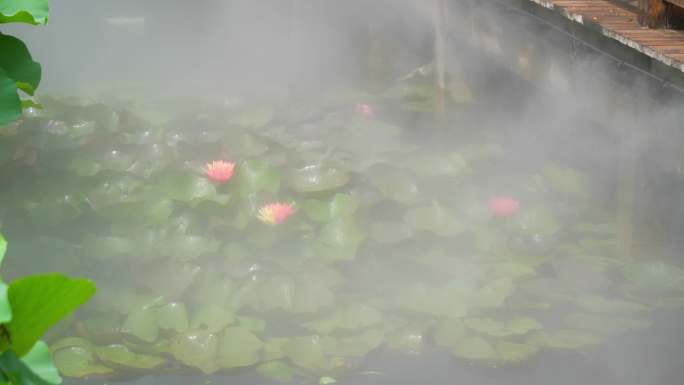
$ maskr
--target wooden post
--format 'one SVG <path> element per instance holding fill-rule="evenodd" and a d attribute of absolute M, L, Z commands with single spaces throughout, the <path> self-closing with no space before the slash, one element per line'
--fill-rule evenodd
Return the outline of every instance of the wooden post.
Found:
<path fill-rule="evenodd" d="M 641 10 L 640 23 L 649 27 L 650 28 L 662 28 L 666 26 L 667 20 L 666 14 L 667 8 L 667 3 L 663 0 L 639 0 L 639 6 Z"/>
<path fill-rule="evenodd" d="M 446 60 L 445 56 L 446 44 L 446 30 L 445 22 L 446 4 L 445 0 L 434 0 L 434 56 L 435 88 L 435 125 L 437 129 L 445 129 L 447 124 L 446 111 Z"/>

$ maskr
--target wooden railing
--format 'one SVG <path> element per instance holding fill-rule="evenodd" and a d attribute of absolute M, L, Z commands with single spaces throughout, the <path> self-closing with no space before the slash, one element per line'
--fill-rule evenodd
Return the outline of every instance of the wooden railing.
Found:
<path fill-rule="evenodd" d="M 639 0 L 639 7 L 642 11 L 640 21 L 642 25 L 652 28 L 663 28 L 668 26 L 671 18 L 681 18 L 684 14 L 684 0 Z"/>

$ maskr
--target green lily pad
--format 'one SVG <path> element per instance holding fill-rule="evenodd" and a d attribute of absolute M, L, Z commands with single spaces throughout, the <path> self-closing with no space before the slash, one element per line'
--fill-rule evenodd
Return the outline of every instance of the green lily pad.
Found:
<path fill-rule="evenodd" d="M 207 331 L 188 331 L 175 336 L 171 344 L 171 351 L 176 360 L 188 366 L 196 368 L 206 374 L 210 374 L 219 370 L 220 366 L 217 360 L 217 354 L 219 347 L 219 338 L 214 334 Z"/>
<path fill-rule="evenodd" d="M 464 338 L 467 334 L 467 330 L 462 320 L 454 319 L 442 319 L 437 325 L 433 332 L 433 336 L 437 344 L 444 347 L 452 348 L 458 345 Z"/>
<path fill-rule="evenodd" d="M 511 296 L 514 290 L 514 286 L 510 278 L 500 278 L 489 283 L 476 292 L 470 300 L 471 304 L 478 307 L 492 308 L 501 307 L 509 296 Z"/>
<path fill-rule="evenodd" d="M 326 260 L 330 261 L 345 260 L 350 260 L 355 258 L 357 250 L 363 239 L 363 234 L 354 220 L 341 218 L 325 225 L 321 230 L 318 241 L 318 248 L 320 256 Z"/>
<path fill-rule="evenodd" d="M 159 329 L 166 330 L 172 330 L 179 333 L 187 330 L 189 324 L 187 312 L 185 305 L 182 303 L 172 302 L 155 309 L 157 322 Z"/>
<path fill-rule="evenodd" d="M 404 221 L 413 228 L 418 231 L 425 231 L 446 237 L 453 237 L 461 234 L 464 230 L 464 226 L 459 222 L 456 219 L 446 208 L 436 203 L 431 205 L 417 208 L 407 211 L 404 216 Z"/>
<path fill-rule="evenodd" d="M 324 201 L 312 199 L 304 201 L 303 208 L 308 217 L 313 221 L 327 223 L 339 218 L 348 218 L 354 215 L 360 205 L 353 196 L 345 194 L 337 194 L 329 201 Z"/>
<path fill-rule="evenodd" d="M 395 300 L 396 306 L 403 310 L 430 315 L 443 316 L 454 318 L 459 318 L 465 316 L 469 310 L 463 294 L 452 292 L 444 288 L 434 287 L 430 287 L 423 284 L 414 284 L 400 291 L 400 292 Z"/>
<path fill-rule="evenodd" d="M 641 313 L 647 311 L 649 308 L 638 303 L 617 299 L 613 299 L 591 294 L 580 296 L 577 301 L 579 307 L 586 311 L 596 313 L 619 314 L 626 314 Z"/>
<path fill-rule="evenodd" d="M 355 335 L 335 338 L 329 337 L 323 338 L 322 341 L 326 354 L 335 357 L 364 357 L 373 350 L 380 346 L 384 339 L 384 334 L 382 330 L 376 329 L 369 329 Z"/>
<path fill-rule="evenodd" d="M 636 331 L 648 328 L 652 325 L 652 321 L 644 319 L 630 319 L 582 313 L 575 313 L 567 316 L 564 320 L 568 327 L 575 329 L 585 330 L 589 332 L 603 334 L 620 334 L 633 331 Z"/>
<path fill-rule="evenodd" d="M 156 356 L 141 354 L 136 354 L 130 351 L 126 346 L 118 344 L 114 344 L 96 348 L 95 351 L 98 358 L 103 362 L 107 364 L 138 369 L 154 369 L 159 367 L 165 363 L 165 359 Z"/>
<path fill-rule="evenodd" d="M 370 238 L 380 243 L 397 243 L 413 237 L 415 234 L 411 226 L 401 222 L 381 221 L 377 222 L 373 222 L 370 231 Z"/>
<path fill-rule="evenodd" d="M 276 276 L 264 282 L 260 288 L 259 287 L 262 309 L 266 311 L 277 309 L 288 311 L 292 310 L 294 306 L 295 284 L 291 278 L 283 276 Z"/>
<path fill-rule="evenodd" d="M 459 342 L 457 345 L 452 348 L 452 352 L 455 356 L 466 359 L 471 360 L 496 361 L 498 358 L 498 354 L 493 345 L 486 340 L 479 337 L 467 337 Z"/>
<path fill-rule="evenodd" d="M 263 342 L 255 335 L 246 328 L 238 327 L 229 327 L 224 330 L 219 347 L 218 360 L 223 368 L 235 368 L 249 366 L 256 364 L 259 360 L 259 354 L 263 346 Z"/>
<path fill-rule="evenodd" d="M 534 330 L 541 330 L 542 326 L 539 322 L 531 318 L 523 317 L 518 317 L 507 321 L 501 321 L 490 318 L 468 318 L 463 321 L 466 326 L 475 331 L 495 337 L 502 337 L 514 335 L 523 335 Z"/>
<path fill-rule="evenodd" d="M 283 350 L 287 358 L 296 365 L 305 369 L 316 371 L 322 371 L 331 370 L 341 365 L 342 363 L 332 358 L 328 357 L 325 353 L 326 350 L 323 345 L 321 336 L 316 335 L 297 337 L 291 339 L 284 347 Z"/>
<path fill-rule="evenodd" d="M 531 236 L 537 236 L 546 237 L 554 235 L 560 231 L 561 227 L 560 223 L 550 210 L 543 207 L 538 207 L 534 208 L 529 208 L 521 211 L 520 215 L 517 215 L 516 228 L 524 234 Z"/>
<path fill-rule="evenodd" d="M 538 347 L 525 344 L 509 342 L 507 341 L 500 341 L 495 344 L 495 348 L 498 353 L 500 361 L 504 363 L 515 363 L 523 361 L 533 356 L 539 351 Z"/>
<path fill-rule="evenodd" d="M 262 160 L 253 159 L 242 162 L 236 169 L 236 182 L 238 190 L 243 196 L 248 196 L 255 193 L 263 191 L 275 194 L 280 188 L 280 177 L 278 171 Z"/>
<path fill-rule="evenodd" d="M 144 309 L 139 309 L 132 312 L 127 316 L 121 328 L 121 332 L 132 336 L 146 342 L 153 342 L 158 338 L 159 329 L 154 308 L 146 308 Z"/>
<path fill-rule="evenodd" d="M 293 190 L 300 193 L 314 193 L 335 190 L 347 184 L 350 179 L 350 175 L 346 172 L 337 168 L 329 167 L 321 165 L 311 165 L 295 171 L 291 177 L 289 182 Z"/>
<path fill-rule="evenodd" d="M 623 272 L 625 278 L 639 287 L 645 290 L 660 291 L 684 291 L 684 269 L 677 266 L 667 264 L 660 262 L 637 262 L 624 267 Z"/>
<path fill-rule="evenodd" d="M 257 366 L 256 370 L 259 374 L 271 379 L 282 382 L 290 383 L 294 378 L 295 374 L 295 370 L 293 367 L 282 361 L 270 361 L 261 364 Z"/>
<path fill-rule="evenodd" d="M 539 332 L 534 334 L 527 339 L 526 343 L 533 346 L 566 349 L 576 349 L 587 346 L 598 344 L 601 340 L 599 337 L 593 334 L 576 330 L 567 329 L 563 329 L 552 332 Z"/>
<path fill-rule="evenodd" d="M 53 352 L 53 360 L 60 373 L 67 377 L 84 378 L 107 376 L 113 374 L 114 370 L 105 366 L 98 364 L 95 355 L 91 350 L 78 346 L 67 347 Z"/>
<path fill-rule="evenodd" d="M 216 305 L 211 303 L 205 303 L 198 306 L 194 311 L 189 325 L 194 329 L 204 329 L 212 333 L 216 333 L 222 330 L 227 326 L 233 324 L 235 320 L 235 316 L 233 311 L 223 306 Z"/>
<path fill-rule="evenodd" d="M 119 333 L 121 326 L 121 319 L 118 313 L 112 312 L 105 312 L 83 320 L 82 324 L 89 336 L 96 337 L 111 338 Z"/>
<path fill-rule="evenodd" d="M 411 157 L 405 161 L 405 166 L 414 173 L 419 176 L 432 177 L 442 176 L 456 178 L 463 176 L 468 168 L 468 164 L 464 157 L 457 153 L 453 153 L 446 155 L 419 155 Z"/>
<path fill-rule="evenodd" d="M 362 304 L 351 304 L 337 310 L 334 314 L 329 317 L 306 324 L 305 327 L 320 334 L 329 334 L 337 330 L 348 331 L 353 331 L 368 328 L 382 323 L 383 317 L 379 311 L 370 306 Z"/>
<path fill-rule="evenodd" d="M 415 179 L 402 171 L 392 167 L 387 167 L 375 166 L 367 171 L 369 182 L 379 190 L 387 197 L 392 200 L 402 204 L 412 204 L 420 201 L 421 193 L 417 183 Z"/>

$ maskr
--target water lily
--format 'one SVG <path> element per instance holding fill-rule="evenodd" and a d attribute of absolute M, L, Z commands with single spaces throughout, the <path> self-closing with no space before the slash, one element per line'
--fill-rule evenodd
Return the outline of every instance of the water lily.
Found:
<path fill-rule="evenodd" d="M 369 118 L 374 116 L 374 111 L 373 107 L 368 104 L 361 103 L 357 103 L 359 104 L 356 104 L 355 111 L 358 115 Z"/>
<path fill-rule="evenodd" d="M 207 163 L 204 169 L 205 175 L 211 180 L 218 183 L 225 183 L 229 181 L 232 177 L 234 173 L 235 164 L 233 163 L 220 160 Z"/>
<path fill-rule="evenodd" d="M 283 203 L 281 202 L 275 202 L 263 206 L 258 210 L 257 218 L 263 222 L 270 225 L 277 225 L 282 223 L 286 221 L 295 211 L 294 204 Z"/>
<path fill-rule="evenodd" d="M 521 206 L 520 202 L 508 196 L 501 196 L 492 198 L 488 202 L 488 208 L 491 214 L 498 217 L 507 217 L 511 216 L 515 214 L 519 211 Z"/>

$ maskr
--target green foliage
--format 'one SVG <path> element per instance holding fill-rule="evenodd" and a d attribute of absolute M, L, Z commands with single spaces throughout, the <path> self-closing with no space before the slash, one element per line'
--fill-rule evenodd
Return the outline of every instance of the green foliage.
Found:
<path fill-rule="evenodd" d="M 35 25 L 40 24 L 46 24 L 48 19 L 48 0 L 4 0 L 0 5 L 0 23 L 21 22 Z"/>

